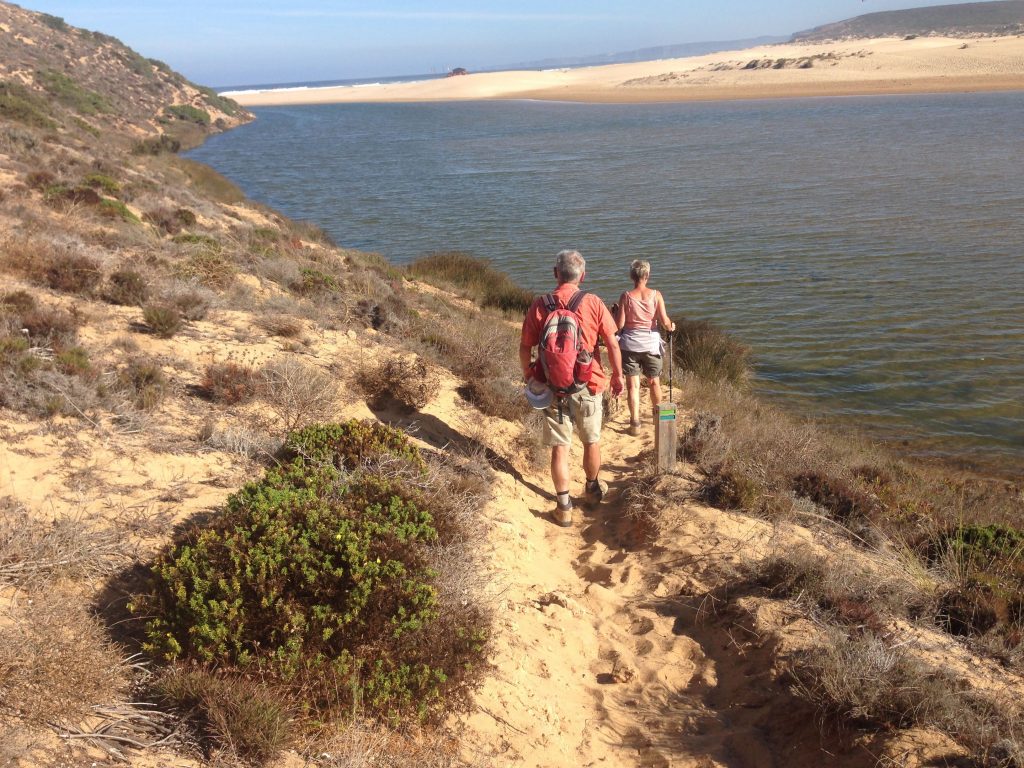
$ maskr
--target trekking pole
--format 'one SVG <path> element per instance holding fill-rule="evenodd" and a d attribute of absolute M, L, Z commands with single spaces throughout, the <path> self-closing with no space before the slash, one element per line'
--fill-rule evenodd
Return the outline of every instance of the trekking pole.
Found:
<path fill-rule="evenodd" d="M 673 389 L 673 363 L 674 353 L 673 348 L 674 334 L 670 329 L 669 334 L 669 387 L 670 393 L 669 402 L 674 402 Z"/>

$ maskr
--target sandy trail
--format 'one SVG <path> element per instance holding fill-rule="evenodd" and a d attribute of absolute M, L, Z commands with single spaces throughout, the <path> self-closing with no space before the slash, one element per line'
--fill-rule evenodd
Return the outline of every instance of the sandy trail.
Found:
<path fill-rule="evenodd" d="M 464 731 L 467 755 L 513 766 L 692 766 L 696 768 L 822 765 L 823 756 L 814 717 L 777 682 L 774 646 L 734 616 L 708 612 L 712 573 L 725 563 L 747 557 L 772 535 L 764 524 L 683 501 L 687 467 L 671 483 L 676 503 L 690 505 L 668 548 L 652 544 L 624 514 L 624 494 L 650 461 L 654 429 L 637 438 L 627 435 L 628 416 L 619 413 L 603 430 L 604 470 L 611 491 L 605 502 L 591 510 L 577 503 L 576 525 L 566 530 L 550 522 L 549 479 L 544 471 L 523 476 L 499 475 L 496 501 L 486 513 L 493 528 L 495 576 L 500 594 L 491 674 L 477 697 L 478 711 L 457 726 Z M 574 493 L 584 485 L 578 443 L 573 453 Z M 872 765 L 863 753 L 852 761 L 834 758 L 830 765 Z"/>

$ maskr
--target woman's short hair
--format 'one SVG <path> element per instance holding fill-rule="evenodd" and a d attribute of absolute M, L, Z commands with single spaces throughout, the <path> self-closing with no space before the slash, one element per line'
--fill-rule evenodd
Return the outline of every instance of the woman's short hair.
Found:
<path fill-rule="evenodd" d="M 642 260 L 635 260 L 631 263 L 630 270 L 630 276 L 633 281 L 638 283 L 642 280 L 650 278 L 650 263 Z"/>

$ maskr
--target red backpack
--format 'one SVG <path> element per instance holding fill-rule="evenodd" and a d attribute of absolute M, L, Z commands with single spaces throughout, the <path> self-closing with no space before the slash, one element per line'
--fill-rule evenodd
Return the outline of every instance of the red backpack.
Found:
<path fill-rule="evenodd" d="M 549 386 L 557 397 L 564 397 L 578 392 L 585 388 L 591 379 L 593 360 L 592 352 L 586 349 L 583 342 L 582 319 L 578 310 L 586 295 L 585 291 L 579 290 L 564 307 L 560 306 L 560 299 L 554 294 L 547 294 L 543 300 L 547 313 L 540 335 L 538 364 L 535 377 Z"/>

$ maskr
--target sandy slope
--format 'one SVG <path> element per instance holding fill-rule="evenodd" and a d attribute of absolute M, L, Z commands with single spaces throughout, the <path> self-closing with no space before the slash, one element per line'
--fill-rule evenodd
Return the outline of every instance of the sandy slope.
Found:
<path fill-rule="evenodd" d="M 439 80 L 360 87 L 335 87 L 285 91 L 241 92 L 231 96 L 245 106 L 356 102 L 393 102 L 504 99 L 535 99 L 598 102 L 652 102 L 868 94 L 1004 90 L 1024 90 L 1024 37 L 962 39 L 930 37 L 907 40 L 890 38 L 807 44 L 783 44 L 681 59 L 559 70 L 483 73 Z M 754 60 L 766 65 L 745 69 Z M 789 61 L 774 69 L 780 58 Z M 800 62 L 810 60 L 810 66 L 801 67 Z"/>

